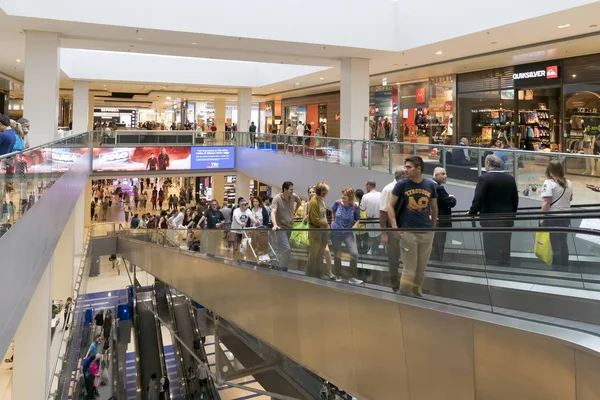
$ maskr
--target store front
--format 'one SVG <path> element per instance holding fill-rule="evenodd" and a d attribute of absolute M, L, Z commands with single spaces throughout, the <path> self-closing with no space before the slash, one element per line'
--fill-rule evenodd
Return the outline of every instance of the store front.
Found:
<path fill-rule="evenodd" d="M 600 68 L 600 55 L 596 55 L 539 63 L 522 65 L 487 71 L 482 71 L 458 76 L 459 132 L 470 140 L 471 144 L 485 146 L 498 139 L 509 146 L 529 150 L 572 152 L 587 154 L 593 154 L 593 145 L 600 132 L 600 76 L 594 72 L 594 68 Z"/>
<path fill-rule="evenodd" d="M 133 109 L 105 108 L 96 108 L 94 111 L 94 124 L 99 123 L 106 123 L 107 125 L 112 122 L 112 124 L 118 128 L 133 128 L 137 127 L 138 120 L 137 119 L 137 110 Z"/>
<path fill-rule="evenodd" d="M 283 115 L 282 124 L 283 126 L 279 129 L 279 133 L 284 133 L 287 126 L 291 125 L 294 129 L 300 121 L 304 124 L 310 126 L 310 134 L 313 135 L 320 126 L 323 136 L 334 137 L 340 137 L 339 111 L 340 105 L 340 92 L 335 93 L 323 94 L 282 100 Z"/>
<path fill-rule="evenodd" d="M 369 120 L 370 138 L 373 140 L 387 141 L 394 140 L 398 137 L 398 86 L 383 85 L 381 86 L 374 86 L 370 87 L 369 96 Z"/>

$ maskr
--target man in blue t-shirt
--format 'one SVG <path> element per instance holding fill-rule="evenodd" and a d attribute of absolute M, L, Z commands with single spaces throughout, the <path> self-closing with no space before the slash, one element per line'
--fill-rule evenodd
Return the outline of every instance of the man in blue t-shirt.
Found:
<path fill-rule="evenodd" d="M 10 119 L 6 115 L 0 114 L 0 156 L 7 154 L 12 152 L 16 139 L 15 135 L 16 133 L 12 130 L 11 125 Z"/>
<path fill-rule="evenodd" d="M 437 227 L 438 211 L 436 184 L 432 179 L 423 177 L 423 170 L 424 164 L 422 158 L 418 156 L 413 156 L 405 159 L 405 166 L 407 178 L 398 181 L 392 191 L 388 205 L 388 214 L 392 227 L 409 229 L 420 228 L 433 228 Z M 399 239 L 402 250 L 403 270 L 400 282 L 400 292 L 405 295 L 421 297 L 425 270 L 430 257 L 434 235 L 434 231 L 422 232 L 402 232 L 398 231 L 393 234 Z"/>

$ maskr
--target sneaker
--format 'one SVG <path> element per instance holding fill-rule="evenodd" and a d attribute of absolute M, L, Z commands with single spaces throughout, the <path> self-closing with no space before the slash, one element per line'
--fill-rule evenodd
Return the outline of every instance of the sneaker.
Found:
<path fill-rule="evenodd" d="M 412 294 L 416 297 L 420 297 L 418 298 L 422 297 L 422 293 L 420 289 L 417 287 L 416 287 L 412 289 Z"/>
<path fill-rule="evenodd" d="M 363 281 L 355 278 L 350 278 L 349 281 L 350 284 L 355 285 L 362 285 L 363 283 Z"/>

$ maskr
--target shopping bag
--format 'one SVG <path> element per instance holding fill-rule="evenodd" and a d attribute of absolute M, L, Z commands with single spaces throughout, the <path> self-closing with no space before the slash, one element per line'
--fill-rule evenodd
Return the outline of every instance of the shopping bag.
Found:
<path fill-rule="evenodd" d="M 536 256 L 546 264 L 551 265 L 553 261 L 553 254 L 550 240 L 550 236 L 549 232 L 536 232 L 534 252 Z"/>
<path fill-rule="evenodd" d="M 240 247 L 240 251 L 243 255 L 244 254 L 248 251 L 250 251 L 251 239 L 249 238 L 243 238 L 241 241 Z"/>
<path fill-rule="evenodd" d="M 290 237 L 290 242 L 293 247 L 300 248 L 307 248 L 309 243 L 308 240 L 308 231 L 298 231 L 294 230 Z M 301 222 L 296 222 L 292 225 L 294 229 L 307 229 L 309 224 Z"/>

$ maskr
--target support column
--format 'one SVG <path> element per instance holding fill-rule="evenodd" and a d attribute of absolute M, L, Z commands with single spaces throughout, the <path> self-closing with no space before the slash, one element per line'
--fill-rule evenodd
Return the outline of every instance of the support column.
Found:
<path fill-rule="evenodd" d="M 92 190 L 91 179 L 88 179 L 85 190 L 83 194 L 84 198 L 84 229 L 91 229 L 91 212 Z M 96 205 L 96 209 L 95 211 L 97 214 L 100 210 L 99 205 Z"/>
<path fill-rule="evenodd" d="M 54 251 L 53 260 L 53 299 L 60 300 L 66 300 L 66 298 L 72 296 L 73 290 L 73 270 L 74 248 L 74 233 L 75 213 L 72 213 L 66 225 Z"/>
<path fill-rule="evenodd" d="M 236 181 L 235 185 L 236 191 L 236 205 L 237 203 L 237 198 L 242 197 L 248 200 L 250 192 L 250 178 L 244 174 L 236 173 Z"/>
<path fill-rule="evenodd" d="M 88 131 L 89 123 L 89 82 L 85 81 L 74 81 L 73 92 L 73 133 L 77 134 Z"/>
<path fill-rule="evenodd" d="M 218 131 L 222 132 L 225 131 L 226 111 L 226 100 L 222 98 L 218 98 L 214 100 L 215 108 L 215 124 L 217 127 Z"/>
<path fill-rule="evenodd" d="M 87 130 L 91 132 L 94 128 L 94 104 L 95 98 L 93 93 L 92 92 L 88 92 L 88 125 Z"/>
<path fill-rule="evenodd" d="M 57 134 L 58 122 L 59 79 L 60 75 L 59 38 L 57 33 L 33 31 L 26 31 L 26 37 L 24 87 L 24 117 L 30 120 L 31 128 L 28 136 L 31 147 L 41 145 L 55 140 Z"/>
<path fill-rule="evenodd" d="M 222 206 L 224 201 L 224 196 L 225 176 L 223 175 L 212 175 L 212 199 L 218 201 L 220 206 Z"/>
<path fill-rule="evenodd" d="M 369 140 L 367 127 L 369 107 L 369 59 L 342 59 L 341 64 L 340 125 L 340 138 L 346 139 L 365 140 Z"/>
<path fill-rule="evenodd" d="M 237 103 L 238 115 L 238 119 L 237 124 L 239 132 L 247 132 L 250 125 L 251 120 L 252 98 L 252 88 L 242 88 L 238 90 L 238 99 Z M 258 122 L 254 120 L 255 124 Z"/>
<path fill-rule="evenodd" d="M 48 395 L 49 378 L 50 338 L 50 324 L 52 316 L 51 308 L 52 292 L 52 262 L 51 260 L 42 277 L 16 332 L 14 340 L 14 355 L 13 370 L 12 399 L 45 399 Z"/>

